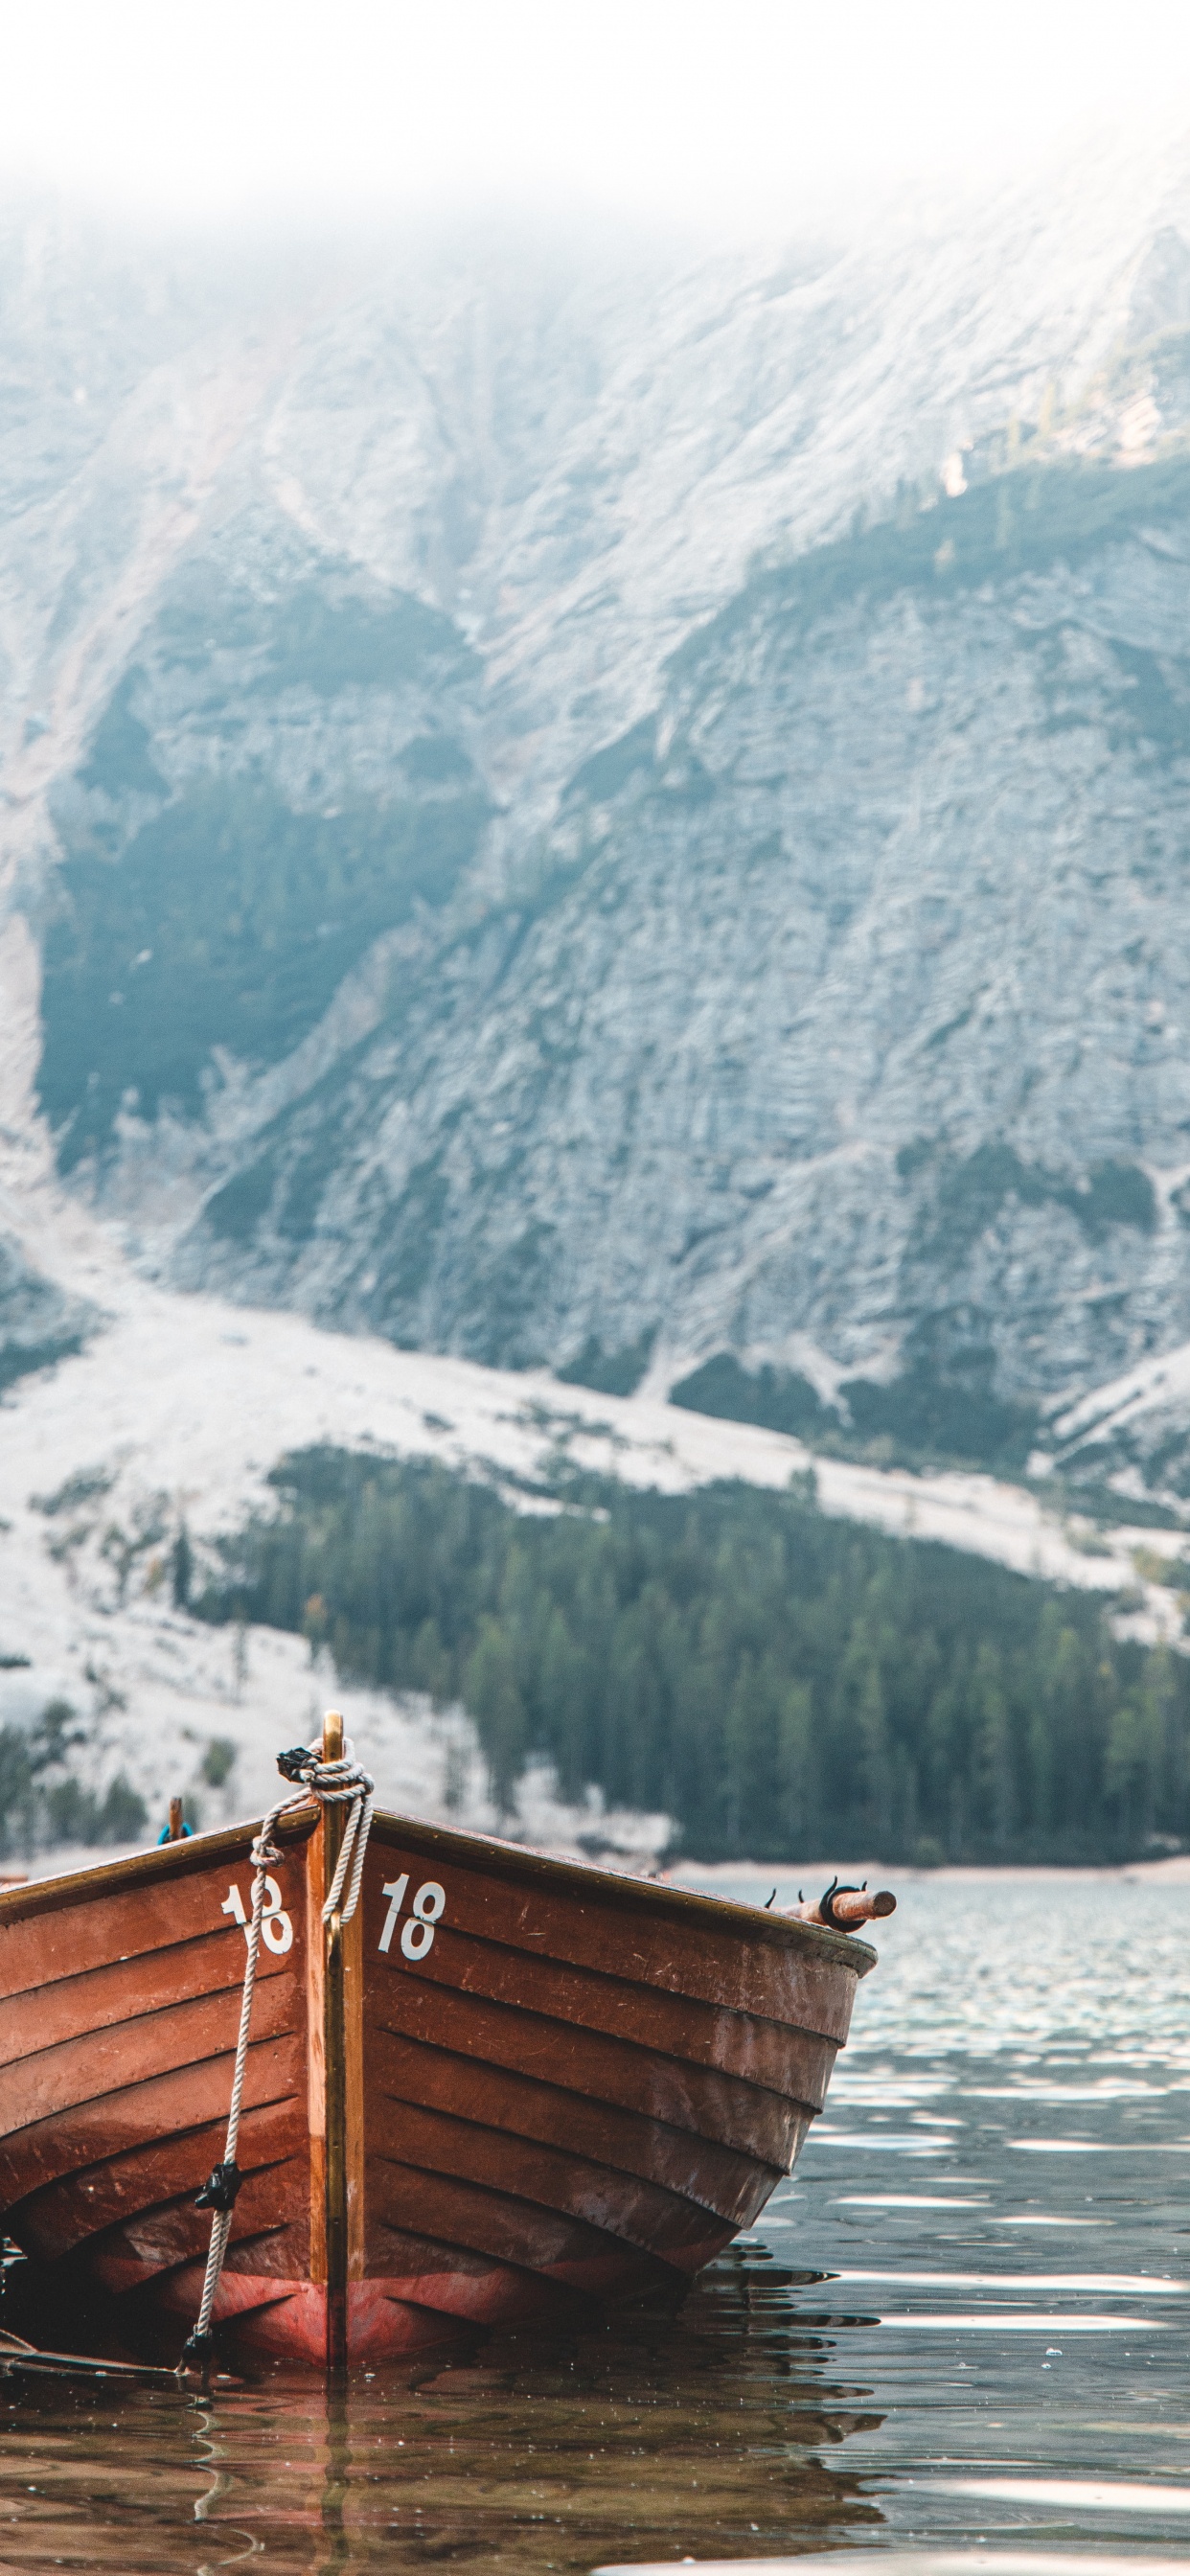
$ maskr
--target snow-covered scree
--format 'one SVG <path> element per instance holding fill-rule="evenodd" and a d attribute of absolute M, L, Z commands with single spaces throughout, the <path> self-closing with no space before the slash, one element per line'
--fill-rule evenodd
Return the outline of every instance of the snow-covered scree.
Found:
<path fill-rule="evenodd" d="M 1110 1382 L 1054 1412 L 1046 1428 L 1046 1447 L 1058 1467 L 1096 1471 L 1120 1493 L 1162 1492 L 1165 1479 L 1177 1473 L 1190 1441 L 1190 1343 L 1182 1343 L 1148 1358 Z M 1165 1499 L 1176 1503 L 1175 1494 L 1166 1493 Z"/>
<path fill-rule="evenodd" d="M 313 1669 L 304 1640 L 263 1628 L 213 1628 L 172 1605 L 168 1551 L 184 1523 L 199 1548 L 268 1498 L 267 1471 L 288 1448 L 324 1441 L 470 1463 L 477 1455 L 531 1470 L 549 1445 L 541 1423 L 531 1425 L 520 1380 L 326 1333 L 292 1319 L 146 1289 L 126 1267 L 106 1235 L 42 1188 L 25 1242 L 31 1260 L 83 1286 L 107 1321 L 86 1351 L 18 1381 L 0 1403 L 0 1724 L 33 1725 L 50 1699 L 66 1700 L 86 1734 L 73 1765 L 84 1785 L 101 1792 L 121 1773 L 147 1803 L 154 1835 L 174 1793 L 183 1794 L 206 1826 L 259 1811 L 277 1794 L 276 1751 L 317 1734 L 327 1704 L 342 1706 L 356 1752 L 376 1777 L 382 1802 L 416 1815 L 511 1832 L 540 1846 L 649 1868 L 670 1837 L 668 1817 L 607 1812 L 595 1791 L 580 1808 L 561 1803 L 546 1772 L 531 1768 L 519 1786 L 515 1819 L 501 1818 L 491 1801 L 474 1728 L 461 1710 L 436 1713 L 424 1699 L 342 1686 L 324 1661 Z M 95 1856 L 58 1846 L 23 1858 L 38 1874 Z"/>
<path fill-rule="evenodd" d="M 1178 1532 L 1072 1530 L 1033 1493 L 974 1473 L 919 1476 L 818 1458 L 789 1437 L 696 1415 L 645 1397 L 617 1399 L 562 1385 L 544 1373 L 515 1374 L 326 1331 L 296 1317 L 158 1289 L 133 1274 L 106 1230 L 43 1184 L 26 1204 L 28 1253 L 69 1292 L 89 1299 L 108 1319 L 84 1351 L 14 1383 L 0 1405 L 0 1659 L 0 1701 L 0 1722 L 33 1722 L 51 1697 L 67 1699 L 89 1731 L 77 1767 L 97 1791 L 122 1772 L 147 1802 L 155 1831 L 172 1792 L 191 1792 L 208 1824 L 261 1808 L 274 1791 L 276 1750 L 314 1734 L 327 1701 L 341 1701 L 357 1751 L 375 1774 L 383 1803 L 421 1815 L 496 1826 L 473 1728 L 464 1715 L 337 1684 L 328 1669 L 312 1670 L 304 1641 L 263 1629 L 209 1628 L 172 1605 L 168 1553 L 183 1522 L 198 1550 L 269 1500 L 268 1472 L 287 1451 L 322 1442 L 394 1456 L 424 1456 L 489 1478 L 522 1508 L 543 1508 L 513 1480 L 543 1478 L 562 1461 L 672 1493 L 728 1476 L 780 1490 L 813 1463 L 824 1510 L 986 1555 L 1023 1572 L 1133 1596 L 1129 1625 L 1146 1636 L 1179 1635 L 1176 1595 L 1138 1579 L 1132 1550 L 1178 1551 Z M 513 1830 L 536 1843 L 649 1867 L 666 1844 L 669 1820 L 563 1807 L 540 1772 L 523 1782 Z M 213 1786 L 204 1774 L 212 1741 L 235 1749 L 224 1779 Z M 61 1867 L 61 1851 L 34 1856 L 33 1867 Z"/>

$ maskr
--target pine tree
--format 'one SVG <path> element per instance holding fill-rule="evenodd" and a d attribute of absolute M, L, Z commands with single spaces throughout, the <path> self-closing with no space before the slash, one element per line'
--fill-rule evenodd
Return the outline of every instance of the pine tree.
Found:
<path fill-rule="evenodd" d="M 477 1720 L 488 1764 L 492 1796 L 502 1815 L 513 1813 L 515 1785 L 522 1769 L 526 1747 L 525 1711 L 517 1677 L 516 1658 L 512 1643 L 495 1619 L 485 1617 L 475 1649 L 469 1660 L 464 1679 L 465 1702 Z"/>

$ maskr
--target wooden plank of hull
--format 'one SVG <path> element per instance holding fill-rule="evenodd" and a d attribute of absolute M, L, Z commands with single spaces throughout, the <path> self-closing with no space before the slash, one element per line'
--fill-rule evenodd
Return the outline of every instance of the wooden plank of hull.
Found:
<path fill-rule="evenodd" d="M 220 2119 L 184 2135 L 176 2133 L 86 2167 L 30 2193 L 19 2205 L 20 2234 L 32 2254 L 57 2262 L 116 2239 L 122 2229 L 139 2243 L 160 2214 L 168 2225 L 172 2213 L 184 2207 L 192 2227 L 187 2251 L 194 2252 L 209 2239 L 209 2220 L 194 2208 L 194 2197 L 220 2155 L 225 2123 Z M 306 2179 L 306 2129 L 301 2104 L 292 2098 L 243 2115 L 240 2164 L 246 2178 L 234 2214 L 232 2245 L 264 2223 L 258 2189 L 279 2168 L 287 2172 L 286 2224 L 298 2234 L 309 2225 L 304 2206 Z"/>
<path fill-rule="evenodd" d="M 844 1936 L 533 1855 L 481 1838 L 376 1818 L 361 1910 L 328 1977 L 319 1914 L 333 1841 L 308 1809 L 283 1829 L 291 1846 L 276 1870 L 294 1937 L 284 1956 L 262 1950 L 239 2155 L 245 2171 L 215 2313 L 260 2348 L 312 2360 L 416 2349 L 484 2324 L 558 2314 L 559 2303 L 680 2283 L 756 2217 L 821 2104 L 857 1982 L 873 1954 Z M 151 2296 L 183 2319 L 197 2311 L 209 2227 L 192 2194 L 222 2150 L 243 1965 L 242 1934 L 220 1911 L 232 1875 L 248 1902 L 250 1826 L 0 1897 L 0 2190 L 9 2229 L 37 2255 L 80 2262 L 110 2291 Z M 325 2078 L 327 2034 L 339 2089 Z M 412 1929 L 415 1896 L 430 1925 Z"/>
<path fill-rule="evenodd" d="M 236 1997 L 230 1994 L 187 1999 L 174 2007 L 36 2048 L 4 2070 L 5 2117 L 11 2133 L 60 2113 L 88 2111 L 102 2101 L 114 2148 L 143 2133 L 137 2088 L 149 2079 L 186 2070 L 214 2070 L 209 2080 L 228 2091 L 235 2050 Z M 304 2063 L 304 2019 L 295 2008 L 292 1981 L 261 1980 L 253 2016 L 253 2044 L 257 2054 L 274 2060 L 287 2055 L 298 2083 Z"/>
<path fill-rule="evenodd" d="M 471 2190 L 435 2177 L 433 2216 L 450 2231 L 442 2242 L 400 2226 L 394 2215 L 374 2224 L 369 2240 L 368 2277 L 420 2305 L 477 2322 L 510 2321 L 535 2314 L 573 2319 L 577 2306 L 629 2289 L 638 2292 L 674 2287 L 669 2266 L 613 2243 L 579 2223 L 557 2220 L 547 2241 L 547 2213 L 538 2212 L 534 2269 L 522 2259 L 527 2251 L 524 2206 L 493 2190 Z M 395 2211 L 403 2197 L 409 2209 L 424 2214 L 428 2204 L 425 2176 L 378 2163 L 369 2176 L 375 2204 Z"/>
<path fill-rule="evenodd" d="M 225 2024 L 234 2042 L 243 1972 L 243 1949 L 228 1940 L 225 1927 L 216 1933 L 99 1964 L 92 1961 L 35 1993 L 10 1991 L 0 1997 L 0 2068 L 16 2064 L 29 2052 L 32 2032 L 38 2051 L 82 2035 L 118 2030 L 128 2022 L 199 1999 L 212 2004 L 225 1998 Z"/>
<path fill-rule="evenodd" d="M 105 2162 L 142 2141 L 168 2139 L 207 2122 L 225 2121 L 233 2061 L 231 2055 L 147 2076 L 124 2092 L 105 2093 L 25 2126 L 0 2139 L 0 2205 L 13 2213 L 29 2191 L 85 2166 Z M 267 2103 L 304 2103 L 304 2054 L 299 2039 L 289 2038 L 250 2051 L 243 2096 L 249 2109 Z"/>
<path fill-rule="evenodd" d="M 413 1888 L 419 1863 L 459 1872 L 448 1917 L 455 1926 L 507 1947 L 566 1963 L 578 1962 L 641 1983 L 824 2033 L 844 2042 L 856 1985 L 875 1955 L 851 1936 L 827 1933 L 822 1949 L 810 1948 L 796 1935 L 816 1928 L 757 1909 L 605 1871 L 557 1862 L 487 1838 L 377 1815 L 373 1832 L 397 1871 L 408 1864 Z"/>
<path fill-rule="evenodd" d="M 597 2101 L 568 2089 L 559 2066 L 556 2081 L 510 2073 L 487 2060 L 478 2086 L 476 2059 L 419 2042 L 397 2041 L 384 2032 L 373 2034 L 369 2049 L 369 2095 L 374 2114 L 374 2134 L 383 2125 L 404 2143 L 409 2133 L 405 2113 L 419 2109 L 442 2113 L 478 2135 L 480 2153 L 511 2178 L 516 2174 L 522 2149 L 544 2145 L 630 2183 L 657 2184 L 740 2227 L 755 2213 L 757 2181 L 767 2197 L 792 2162 L 792 2153 L 770 2165 L 610 2100 Z M 800 2141 L 798 2113 L 790 2109 L 795 2148 Z"/>
<path fill-rule="evenodd" d="M 21 2234 L 30 2252 L 50 2262 L 70 2258 L 105 2229 L 177 2197 L 196 2193 L 219 2157 L 226 2122 L 216 2118 L 191 2130 L 174 2132 L 62 2174 L 26 2194 L 6 2215 L 11 2219 L 19 2208 Z M 246 2112 L 242 2123 L 243 2167 L 248 2174 L 297 2150 L 304 2142 L 305 2130 L 299 2107 L 292 2099 Z"/>
<path fill-rule="evenodd" d="M 577 2215 L 547 2198 L 550 2177 L 543 2157 L 532 2170 L 522 2164 L 519 2195 L 497 2183 L 460 2172 L 374 2159 L 368 2164 L 374 2214 L 393 2239 L 412 2233 L 418 2223 L 448 2248 L 465 2248 L 595 2298 L 616 2295 L 626 2287 L 677 2287 L 699 2263 L 722 2249 L 736 2231 L 702 2213 L 697 2214 L 706 2254 L 683 2263 L 652 2245 L 635 2244 L 619 2229 L 602 2228 L 594 2201 L 586 2200 L 589 2216 Z M 378 2247 L 368 2268 L 389 2275 L 393 2264 L 373 2232 L 369 2243 Z"/>
<path fill-rule="evenodd" d="M 325 2368 L 333 2330 L 325 2282 L 282 2282 L 272 2276 L 225 2272 L 216 2304 L 216 2322 L 233 2330 L 237 2341 L 256 2353 Z M 395 2358 L 446 2346 L 474 2333 L 473 2322 L 402 2298 L 402 2284 L 368 2280 L 349 2284 L 346 2308 L 347 2358 L 354 2364 Z M 169 2276 L 160 2291 L 159 2304 L 182 2320 L 191 2321 L 201 2297 L 204 2266 L 198 2263 L 185 2272 Z"/>
<path fill-rule="evenodd" d="M 482 2185 L 494 2176 L 523 2204 L 526 2246 L 531 2249 L 536 2209 L 573 2216 L 640 2251 L 653 2253 L 685 2272 L 707 2258 L 697 2251 L 713 2233 L 721 2241 L 752 2221 L 769 2197 L 777 2178 L 769 2169 L 755 2168 L 752 2190 L 739 2193 L 740 2215 L 725 2220 L 686 2193 L 618 2171 L 598 2157 L 573 2154 L 561 2146 L 529 2140 L 476 2120 L 468 2122 L 413 2104 L 403 2104 L 396 2125 L 404 2162 L 432 2177 L 443 2174 Z"/>
<path fill-rule="evenodd" d="M 370 2156 L 367 2169 L 369 2222 L 368 2275 L 389 2278 L 397 2276 L 397 2253 L 406 2245 L 414 2248 L 417 2275 L 442 2279 L 455 2259 L 465 2274 L 483 2262 L 533 2275 L 594 2296 L 606 2295 L 623 2277 L 643 2286 L 673 2285 L 673 2270 L 660 2257 L 640 2252 L 586 2220 L 514 2196 L 496 2175 L 479 2183 L 448 2173 L 402 2164 L 391 2156 Z M 426 2243 L 434 2247 L 433 2263 L 425 2262 Z"/>
<path fill-rule="evenodd" d="M 201 1835 L 95 1868 L 33 1882 L 0 1893 L 0 1993 L 42 1992 L 56 1978 L 78 1976 L 81 1962 L 90 1967 L 160 1949 L 167 1950 L 189 1938 L 223 1930 L 234 1955 L 233 1926 L 210 1909 L 211 1881 L 246 1872 L 257 1824 L 250 1822 L 220 1832 Z M 317 1811 L 309 1807 L 282 1821 L 277 1834 L 285 1846 L 303 1846 L 317 1826 Z M 296 1881 L 285 1873 L 304 1866 L 297 1848 L 286 1852 L 279 1869 L 286 1904 L 296 1893 Z M 269 1956 L 262 1951 L 261 1971 L 268 1973 Z"/>
<path fill-rule="evenodd" d="M 19 1891 L 23 1905 L 0 1902 L 0 2194 L 9 2232 L 42 2260 L 84 2260 L 92 2281 L 113 2292 L 140 2291 L 205 2253 L 210 2219 L 193 2208 L 194 2195 L 223 2149 L 245 1957 L 243 1932 L 222 1907 L 232 1883 L 249 1904 L 251 1825 Z M 228 2262 L 304 2279 L 310 2267 L 304 1842 L 317 1820 L 309 1809 L 275 1870 L 294 1936 L 286 1954 L 262 1950 L 245 2089 L 241 2158 L 251 2177 L 241 2194 Z"/>
<path fill-rule="evenodd" d="M 636 2110 L 701 2137 L 744 2149 L 786 2172 L 792 2161 L 792 2137 L 798 2109 L 821 2109 L 835 2052 L 833 2043 L 786 2032 L 780 2033 L 788 2094 L 730 2074 L 634 2037 L 612 2037 L 586 2029 L 577 2045 L 571 2024 L 555 2016 L 497 2003 L 424 1979 L 413 1968 L 379 2000 L 373 2030 L 473 2055 L 489 2065 L 556 2083 L 563 2066 L 571 2091 Z"/>
<path fill-rule="evenodd" d="M 210 2231 L 209 2217 L 195 2208 L 192 2194 L 145 2210 L 112 2228 L 91 2247 L 90 2269 L 105 2287 L 120 2291 L 141 2287 L 161 2274 L 196 2261 L 205 2262 Z M 308 2270 L 308 2241 L 291 2214 L 304 2195 L 306 2165 L 303 2157 L 282 2159 L 249 2175 L 237 2199 L 234 2250 L 227 2258 L 230 2269 L 302 2278 Z"/>
<path fill-rule="evenodd" d="M 463 1994 L 519 2006 L 572 2028 L 624 2039 L 639 2031 L 646 2045 L 668 2053 L 682 2063 L 713 2069 L 782 2093 L 793 2074 L 798 2098 L 819 2109 L 840 2042 L 832 2036 L 729 2007 L 652 1988 L 645 1993 L 630 1979 L 509 1950 L 470 1937 L 444 1921 L 431 1953 L 416 1963 L 419 1977 Z"/>
<path fill-rule="evenodd" d="M 386 1855 L 383 1880 L 369 1876 L 365 1937 L 370 2217 L 516 2263 L 477 2300 L 473 2274 L 456 2274 L 443 2253 L 417 2277 L 417 2298 L 461 2312 L 520 2314 L 533 2296 L 525 2275 L 602 2296 L 694 2271 L 756 2215 L 794 2158 L 813 2112 L 820 2106 L 863 1958 L 834 1947 L 825 1960 L 788 1942 L 787 1926 L 762 1924 L 763 1958 L 741 1973 L 740 1930 L 754 1936 L 758 1918 L 735 1909 L 699 1908 L 695 1939 L 682 1951 L 677 1936 L 688 1930 L 685 1899 L 604 1876 L 584 1877 L 579 1906 L 525 1854 L 500 1851 L 500 1877 L 477 1884 L 468 1837 L 417 1837 L 383 1822 L 376 1838 Z M 410 1961 L 393 1935 L 381 1954 L 388 1908 L 382 1892 L 407 1873 L 411 1894 L 432 1859 L 446 1902 L 428 1951 Z M 384 2263 L 383 2246 L 369 2223 L 369 2272 Z"/>

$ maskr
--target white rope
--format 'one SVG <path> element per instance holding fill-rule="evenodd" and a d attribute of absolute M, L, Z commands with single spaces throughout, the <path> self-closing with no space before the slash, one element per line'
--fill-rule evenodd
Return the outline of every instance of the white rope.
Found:
<path fill-rule="evenodd" d="M 374 1803 L 375 1785 L 371 1777 L 355 1763 L 348 1749 L 343 1758 L 331 1763 L 314 1760 L 310 1784 L 320 1798 L 329 1803 L 350 1802 L 351 1810 L 346 1820 L 341 1848 L 332 1884 L 322 1910 L 322 1921 L 326 1925 L 337 1912 L 342 1925 L 348 1924 L 356 1912 Z M 342 1891 L 350 1864 L 351 1876 L 346 1903 L 341 1905 Z"/>
<path fill-rule="evenodd" d="M 302 1786 L 268 1810 L 250 1851 L 254 1874 L 251 1917 L 246 1928 L 247 1953 L 224 2158 L 215 2168 L 196 2205 L 213 2208 L 212 2226 L 203 2290 L 197 2320 L 183 2352 L 181 2368 L 191 2359 L 205 2368 L 211 2349 L 210 2321 L 233 2219 L 235 2199 L 242 2180 L 236 2158 L 267 1874 L 283 1857 L 272 1838 L 280 1816 L 308 1803 L 311 1793 L 325 1804 L 351 1803 L 336 1868 L 322 1911 L 322 1924 L 351 1922 L 358 1903 L 375 1795 L 374 1779 L 354 1761 L 349 1741 L 342 1759 L 324 1763 L 318 1750 L 301 1747 L 278 1758 L 278 1768 Z M 349 1866 L 351 1874 L 346 1903 L 340 1903 Z"/>

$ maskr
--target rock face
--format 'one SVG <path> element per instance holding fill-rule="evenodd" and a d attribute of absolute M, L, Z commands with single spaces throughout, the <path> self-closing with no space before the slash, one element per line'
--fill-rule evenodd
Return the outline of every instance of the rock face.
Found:
<path fill-rule="evenodd" d="M 59 232 L 11 223 L 6 253 L 13 346 L 49 331 L 61 387 L 27 406 L 3 462 L 10 512 L 0 577 L 14 719 L 6 750 L 10 890 L 38 928 L 44 973 L 36 1093 L 69 1184 L 123 1221 L 134 1254 L 158 1276 L 507 1365 L 545 1361 L 610 1390 L 691 1380 L 689 1400 L 932 1450 L 1022 1464 L 1049 1413 L 1190 1336 L 1190 959 L 1186 899 L 1190 690 L 1190 155 L 1157 167 L 1104 166 L 955 228 L 711 264 L 527 243 L 421 243 L 384 262 L 236 283 L 109 255 L 105 328 L 87 322 L 85 254 Z"/>
<path fill-rule="evenodd" d="M 563 798 L 538 899 L 481 918 L 393 963 L 381 1018 L 367 1042 L 279 1116 L 236 1188 L 258 1211 L 249 1245 L 224 1187 L 175 1254 L 181 1273 L 507 1362 L 656 1346 L 668 1367 L 724 1349 L 798 1368 L 826 1395 L 843 1379 L 856 1418 L 913 1436 L 953 1390 L 994 1449 L 1026 1426 L 1012 1408 L 1111 1376 L 1159 1339 L 1190 1335 L 1183 1186 L 1190 1176 L 1184 813 L 1190 709 L 1175 693 L 1189 648 L 1190 473 L 1142 468 L 1126 488 L 1132 523 L 1118 519 L 1116 477 L 1054 473 L 1025 562 L 995 556 L 997 515 L 1029 507 L 1027 477 L 1006 478 L 891 536 L 879 529 L 756 582 L 672 662 L 655 714 L 579 771 Z M 1058 526 L 1067 507 L 1088 515 L 1078 548 Z"/>
<path fill-rule="evenodd" d="M 18 1240 L 0 1231 L 0 1393 L 19 1378 L 79 1351 L 102 1323 L 102 1314 L 92 1301 L 67 1292 L 30 1265 Z"/>

